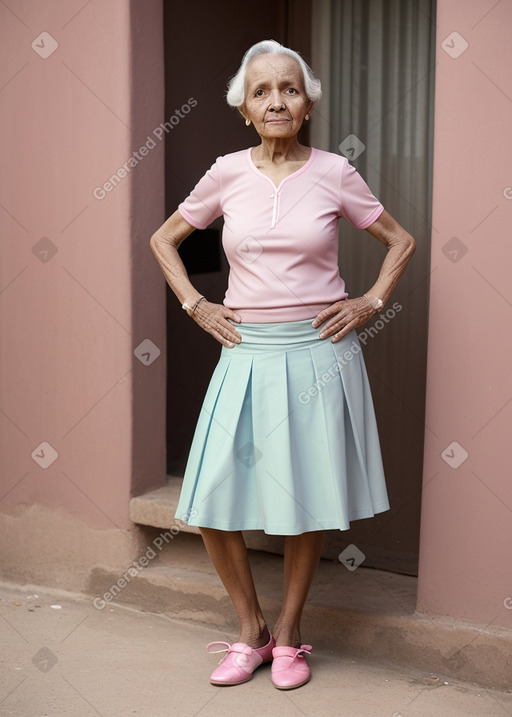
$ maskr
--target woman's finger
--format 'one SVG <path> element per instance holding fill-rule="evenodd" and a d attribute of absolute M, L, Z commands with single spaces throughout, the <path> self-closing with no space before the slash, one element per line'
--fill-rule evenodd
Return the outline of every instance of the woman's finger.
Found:
<path fill-rule="evenodd" d="M 210 331 L 211 335 L 220 343 L 224 346 L 228 348 L 231 348 L 235 346 L 238 342 L 230 340 L 230 339 L 225 337 L 217 331 Z"/>
<path fill-rule="evenodd" d="M 201 325 L 199 324 L 202 328 L 212 335 L 215 339 L 225 346 L 231 347 L 239 343 L 240 343 L 241 339 L 230 333 L 226 329 L 220 325 L 215 325 L 212 323 Z"/>
<path fill-rule="evenodd" d="M 371 316 L 373 311 L 365 300 L 355 299 L 351 300 L 346 300 L 342 308 L 332 320 L 328 322 L 319 335 L 320 339 L 326 339 L 335 336 L 337 341 L 342 338 L 354 329 L 364 324 Z"/>
<path fill-rule="evenodd" d="M 231 342 L 240 343 L 242 339 L 241 335 L 228 320 L 227 320 L 221 316 L 214 321 L 213 326 L 223 337 L 231 341 Z"/>
<path fill-rule="evenodd" d="M 324 327 L 319 335 L 320 339 L 328 338 L 333 335 L 337 331 L 342 329 L 345 325 L 342 320 L 335 319 L 337 320 L 330 322 Z"/>
<path fill-rule="evenodd" d="M 342 330 L 335 332 L 331 339 L 331 343 L 335 343 L 339 341 L 347 335 L 353 330 L 359 326 L 356 322 L 352 322 L 345 326 Z"/>
<path fill-rule="evenodd" d="M 230 322 L 226 316 L 226 314 L 230 316 L 235 320 L 240 317 L 236 314 L 222 305 L 212 304 L 206 301 L 202 301 L 192 315 L 197 324 L 209 333 L 222 343 L 231 346 L 241 342 L 242 338 L 239 333 Z"/>
<path fill-rule="evenodd" d="M 220 319 L 220 324 L 228 331 L 229 335 L 230 335 L 241 340 L 241 335 L 236 329 L 230 321 L 224 317 Z"/>
<path fill-rule="evenodd" d="M 340 310 L 342 302 L 341 301 L 335 303 L 330 306 L 325 308 L 316 316 L 312 323 L 313 328 L 317 328 L 319 326 L 327 319 L 334 314 L 338 313 Z"/>

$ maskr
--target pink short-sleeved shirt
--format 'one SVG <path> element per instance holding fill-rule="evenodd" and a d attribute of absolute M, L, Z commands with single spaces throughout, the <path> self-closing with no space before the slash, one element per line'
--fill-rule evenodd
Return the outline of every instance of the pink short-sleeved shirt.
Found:
<path fill-rule="evenodd" d="M 342 217 L 358 228 L 366 229 L 379 217 L 384 208 L 355 169 L 342 156 L 312 148 L 310 158 L 301 168 L 281 181 L 278 187 L 254 165 L 250 148 L 219 157 L 178 209 L 183 218 L 196 228 L 203 229 L 220 216 L 224 217 L 222 243 L 230 267 L 228 287 L 223 304 L 239 313 L 243 321 L 259 323 L 292 321 L 312 318 L 329 305 L 348 296 L 338 265 L 338 222 Z"/>

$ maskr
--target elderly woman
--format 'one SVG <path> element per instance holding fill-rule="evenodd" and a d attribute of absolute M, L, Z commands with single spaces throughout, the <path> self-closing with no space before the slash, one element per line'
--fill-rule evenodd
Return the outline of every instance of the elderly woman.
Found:
<path fill-rule="evenodd" d="M 324 530 L 348 530 L 351 522 L 389 509 L 372 400 L 356 330 L 377 313 L 388 300 L 415 249 L 414 239 L 389 215 L 354 168 L 342 156 L 301 145 L 296 135 L 321 95 L 320 82 L 297 53 L 271 40 L 250 47 L 229 86 L 227 100 L 256 131 L 260 141 L 256 146 L 219 157 L 169 219 L 151 236 L 151 247 L 170 286 L 190 318 L 222 344 L 221 355 L 206 394 L 189 455 L 176 517 L 199 527 L 209 555 L 231 599 L 241 627 L 237 643 L 210 643 L 208 652 L 227 652 L 211 676 L 212 685 L 234 685 L 247 681 L 259 665 L 272 661 L 271 676 L 275 687 L 288 690 L 306 683 L 311 673 L 305 656 L 312 648 L 301 643 L 300 618 L 321 553 Z M 223 245 L 230 267 L 228 286 L 223 305 L 211 303 L 194 288 L 178 255 L 179 244 L 196 229 L 203 229 L 219 216 L 224 216 Z M 283 604 L 271 633 L 258 601 L 242 530 L 260 530 L 285 537 Z M 341 218 L 366 231 L 388 248 L 378 278 L 363 297 L 349 298 L 338 268 L 338 225 Z"/>

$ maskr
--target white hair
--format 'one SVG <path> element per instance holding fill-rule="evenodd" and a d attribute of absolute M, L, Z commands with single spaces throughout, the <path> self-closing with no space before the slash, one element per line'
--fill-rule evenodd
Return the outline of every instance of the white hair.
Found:
<path fill-rule="evenodd" d="M 245 98 L 245 79 L 247 67 L 250 61 L 257 56 L 267 54 L 277 54 L 289 56 L 296 60 L 300 67 L 303 75 L 304 85 L 308 99 L 314 102 L 318 101 L 321 97 L 322 93 L 320 80 L 316 78 L 312 70 L 298 53 L 280 44 L 274 40 L 266 40 L 257 43 L 247 50 L 243 57 L 242 62 L 238 71 L 231 79 L 228 84 L 228 91 L 226 97 L 228 104 L 233 107 L 238 108 L 244 104 Z"/>

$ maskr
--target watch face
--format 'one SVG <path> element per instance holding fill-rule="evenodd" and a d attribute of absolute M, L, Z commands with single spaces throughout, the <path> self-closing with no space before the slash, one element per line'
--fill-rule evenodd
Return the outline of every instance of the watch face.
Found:
<path fill-rule="evenodd" d="M 383 301 L 379 298 L 380 299 L 377 299 L 376 307 L 377 309 L 381 309 L 383 305 Z"/>

